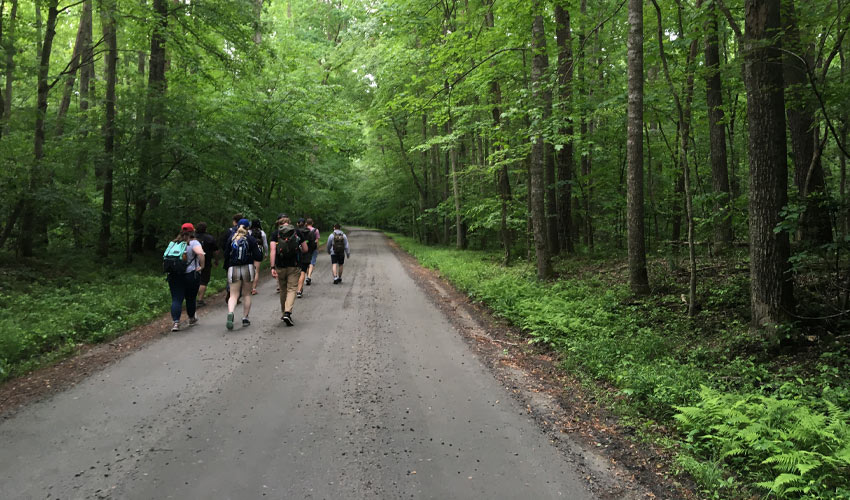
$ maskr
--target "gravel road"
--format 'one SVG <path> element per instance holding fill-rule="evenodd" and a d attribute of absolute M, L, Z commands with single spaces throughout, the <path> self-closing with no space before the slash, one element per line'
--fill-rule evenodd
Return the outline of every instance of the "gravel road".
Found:
<path fill-rule="evenodd" d="M 522 408 L 470 351 L 453 327 L 409 276 L 380 233 L 353 230 L 349 234 L 353 255 L 346 263 L 343 285 L 331 284 L 329 257 L 322 254 L 313 284 L 295 304 L 293 328 L 283 326 L 274 282 L 266 281 L 254 299 L 251 327 L 240 327 L 229 333 L 224 328 L 226 311 L 220 306 L 205 309 L 198 326 L 168 335 L 59 394 L 26 407 L 0 421 L 0 498 L 122 498 L 137 499 L 243 498 L 346 499 L 375 498 L 496 499 L 593 498 L 573 460 L 554 447 Z"/>

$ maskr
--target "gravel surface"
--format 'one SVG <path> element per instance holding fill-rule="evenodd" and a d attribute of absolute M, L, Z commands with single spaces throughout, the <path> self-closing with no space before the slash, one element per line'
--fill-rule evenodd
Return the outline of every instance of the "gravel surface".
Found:
<path fill-rule="evenodd" d="M 238 320 L 234 332 L 224 330 L 226 310 L 220 305 L 208 307 L 198 326 L 168 335 L 145 346 L 67 390 L 19 409 L 0 422 L 0 498 L 442 498 L 598 498 L 592 484 L 605 479 L 607 462 L 576 445 L 567 451 L 542 430 L 525 405 L 490 372 L 439 308 L 432 303 L 378 232 L 350 231 L 353 255 L 346 263 L 343 284 L 331 285 L 328 258 L 323 254 L 312 284 L 294 306 L 295 327 L 283 326 L 274 282 L 266 281 L 254 299 L 251 327 L 242 328 Z"/>

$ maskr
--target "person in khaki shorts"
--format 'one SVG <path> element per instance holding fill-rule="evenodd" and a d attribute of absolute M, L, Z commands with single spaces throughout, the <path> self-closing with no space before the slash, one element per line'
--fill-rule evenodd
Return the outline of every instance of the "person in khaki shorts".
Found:
<path fill-rule="evenodd" d="M 281 292 L 280 297 L 281 306 L 283 313 L 282 319 L 287 326 L 293 326 L 292 311 L 296 296 L 301 269 L 299 263 L 299 255 L 308 251 L 307 242 L 300 239 L 295 228 L 288 217 L 281 217 L 276 224 L 277 228 L 269 239 L 270 245 L 270 262 L 272 276 L 278 281 Z"/>

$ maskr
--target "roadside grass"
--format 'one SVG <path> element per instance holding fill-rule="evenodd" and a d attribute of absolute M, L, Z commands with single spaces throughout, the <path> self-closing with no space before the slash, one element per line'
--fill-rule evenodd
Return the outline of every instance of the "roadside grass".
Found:
<path fill-rule="evenodd" d="M 170 308 L 170 295 L 158 257 L 136 257 L 133 263 L 103 261 L 94 257 L 91 252 L 69 250 L 59 254 L 25 260 L 4 254 L 0 268 L 0 381 L 24 374 L 38 367 L 69 355 L 81 345 L 110 340 L 167 312 Z M 210 296 L 225 287 L 225 279 L 222 269 L 216 269 L 207 292 Z"/>
<path fill-rule="evenodd" d="M 529 343 L 543 343 L 564 354 L 563 368 L 576 376 L 643 436 L 667 447 L 676 454 L 674 473 L 687 473 L 697 481 L 706 497 L 743 498 L 761 495 L 778 498 L 850 498 L 850 353 L 844 345 L 813 345 L 785 353 L 751 336 L 744 321 L 749 306 L 747 274 L 735 269 L 702 272 L 699 294 L 705 307 L 695 319 L 688 319 L 681 295 L 687 288 L 687 279 L 656 261 L 650 271 L 655 293 L 647 299 L 633 300 L 626 285 L 622 262 L 576 258 L 555 262 L 559 280 L 543 283 L 536 280 L 533 265 L 521 261 L 507 268 L 500 266 L 501 254 L 424 246 L 405 236 L 389 235 L 425 266 L 437 270 L 460 289 L 527 333 Z"/>

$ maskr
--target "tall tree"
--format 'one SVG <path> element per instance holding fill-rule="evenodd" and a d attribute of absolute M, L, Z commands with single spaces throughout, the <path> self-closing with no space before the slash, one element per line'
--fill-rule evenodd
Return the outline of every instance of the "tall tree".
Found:
<path fill-rule="evenodd" d="M 704 51 L 706 83 L 706 101 L 708 109 L 710 153 L 712 184 L 716 198 L 715 207 L 717 222 L 714 227 L 714 240 L 721 249 L 729 247 L 733 238 L 732 223 L 730 206 L 731 200 L 725 132 L 722 87 L 720 65 L 719 39 L 716 1 L 708 1 L 706 13 Z"/>
<path fill-rule="evenodd" d="M 629 0 L 628 9 L 629 30 L 627 40 L 628 64 L 627 155 L 628 168 L 627 183 L 628 187 L 627 204 L 628 251 L 630 286 L 633 293 L 640 295 L 648 294 L 650 290 L 646 265 L 646 255 L 644 235 L 643 160 L 643 145 L 642 140 L 643 116 L 643 0 Z"/>
<path fill-rule="evenodd" d="M 558 49 L 558 87 L 560 115 L 559 135 L 567 141 L 557 153 L 558 173 L 558 224 L 561 233 L 559 240 L 561 247 L 569 253 L 573 253 L 572 194 L 572 175 L 574 167 L 574 149 L 572 109 L 572 100 L 573 70 L 572 39 L 569 13 L 559 2 L 555 7 L 556 33 Z"/>
<path fill-rule="evenodd" d="M 100 237 L 98 241 L 98 254 L 102 257 L 108 256 L 111 233 L 113 194 L 113 184 L 115 137 L 117 64 L 118 57 L 116 19 L 116 0 L 100 0 L 101 23 L 107 51 L 105 55 L 105 72 L 106 84 L 104 104 L 105 113 L 102 131 L 104 142 L 104 152 L 100 169 L 103 179 L 103 196 L 101 212 Z"/>
<path fill-rule="evenodd" d="M 4 101 L 2 118 L 0 116 L 0 127 L 4 133 L 7 129 L 12 109 L 13 85 L 15 64 L 16 42 L 16 28 L 17 22 L 18 0 L 12 0 L 9 18 L 9 24 L 3 40 L 3 47 L 5 51 L 5 91 L 3 97 Z"/>
<path fill-rule="evenodd" d="M 745 83 L 747 92 L 749 145 L 750 181 L 749 213 L 750 235 L 751 317 L 753 328 L 772 327 L 784 322 L 793 306 L 793 285 L 789 275 L 789 237 L 786 231 L 775 231 L 781 220 L 780 212 L 787 202 L 787 170 L 785 128 L 785 115 L 782 72 L 775 70 L 782 62 L 780 31 L 780 0 L 745 0 Z"/>
<path fill-rule="evenodd" d="M 544 174 L 545 164 L 545 147 L 542 120 L 538 117 L 532 125 L 532 144 L 529 171 L 530 196 L 532 231 L 536 253 L 537 275 L 539 279 L 547 279 L 551 277 L 552 271 L 549 250 L 547 242 L 547 228 L 544 196 L 545 186 Z M 544 78 L 547 65 L 546 42 L 542 9 L 540 0 L 534 0 L 532 7 L 533 16 L 532 27 L 532 57 L 531 80 L 532 97 L 534 105 L 543 108 L 545 104 L 545 85 Z"/>
<path fill-rule="evenodd" d="M 23 225 L 27 230 L 22 231 L 20 242 L 20 251 L 23 256 L 30 258 L 33 254 L 33 241 L 34 233 L 31 229 L 41 224 L 40 218 L 42 214 L 35 201 L 35 193 L 39 190 L 44 188 L 44 168 L 43 163 L 45 139 L 45 121 L 48 104 L 48 95 L 50 88 L 48 77 L 53 42 L 56 32 L 56 22 L 58 15 L 58 0 L 49 0 L 48 5 L 48 13 L 43 41 L 40 45 L 41 51 L 37 76 L 37 92 L 33 149 L 34 157 L 30 175 L 28 192 L 25 196 L 25 204 L 23 214 Z"/>

